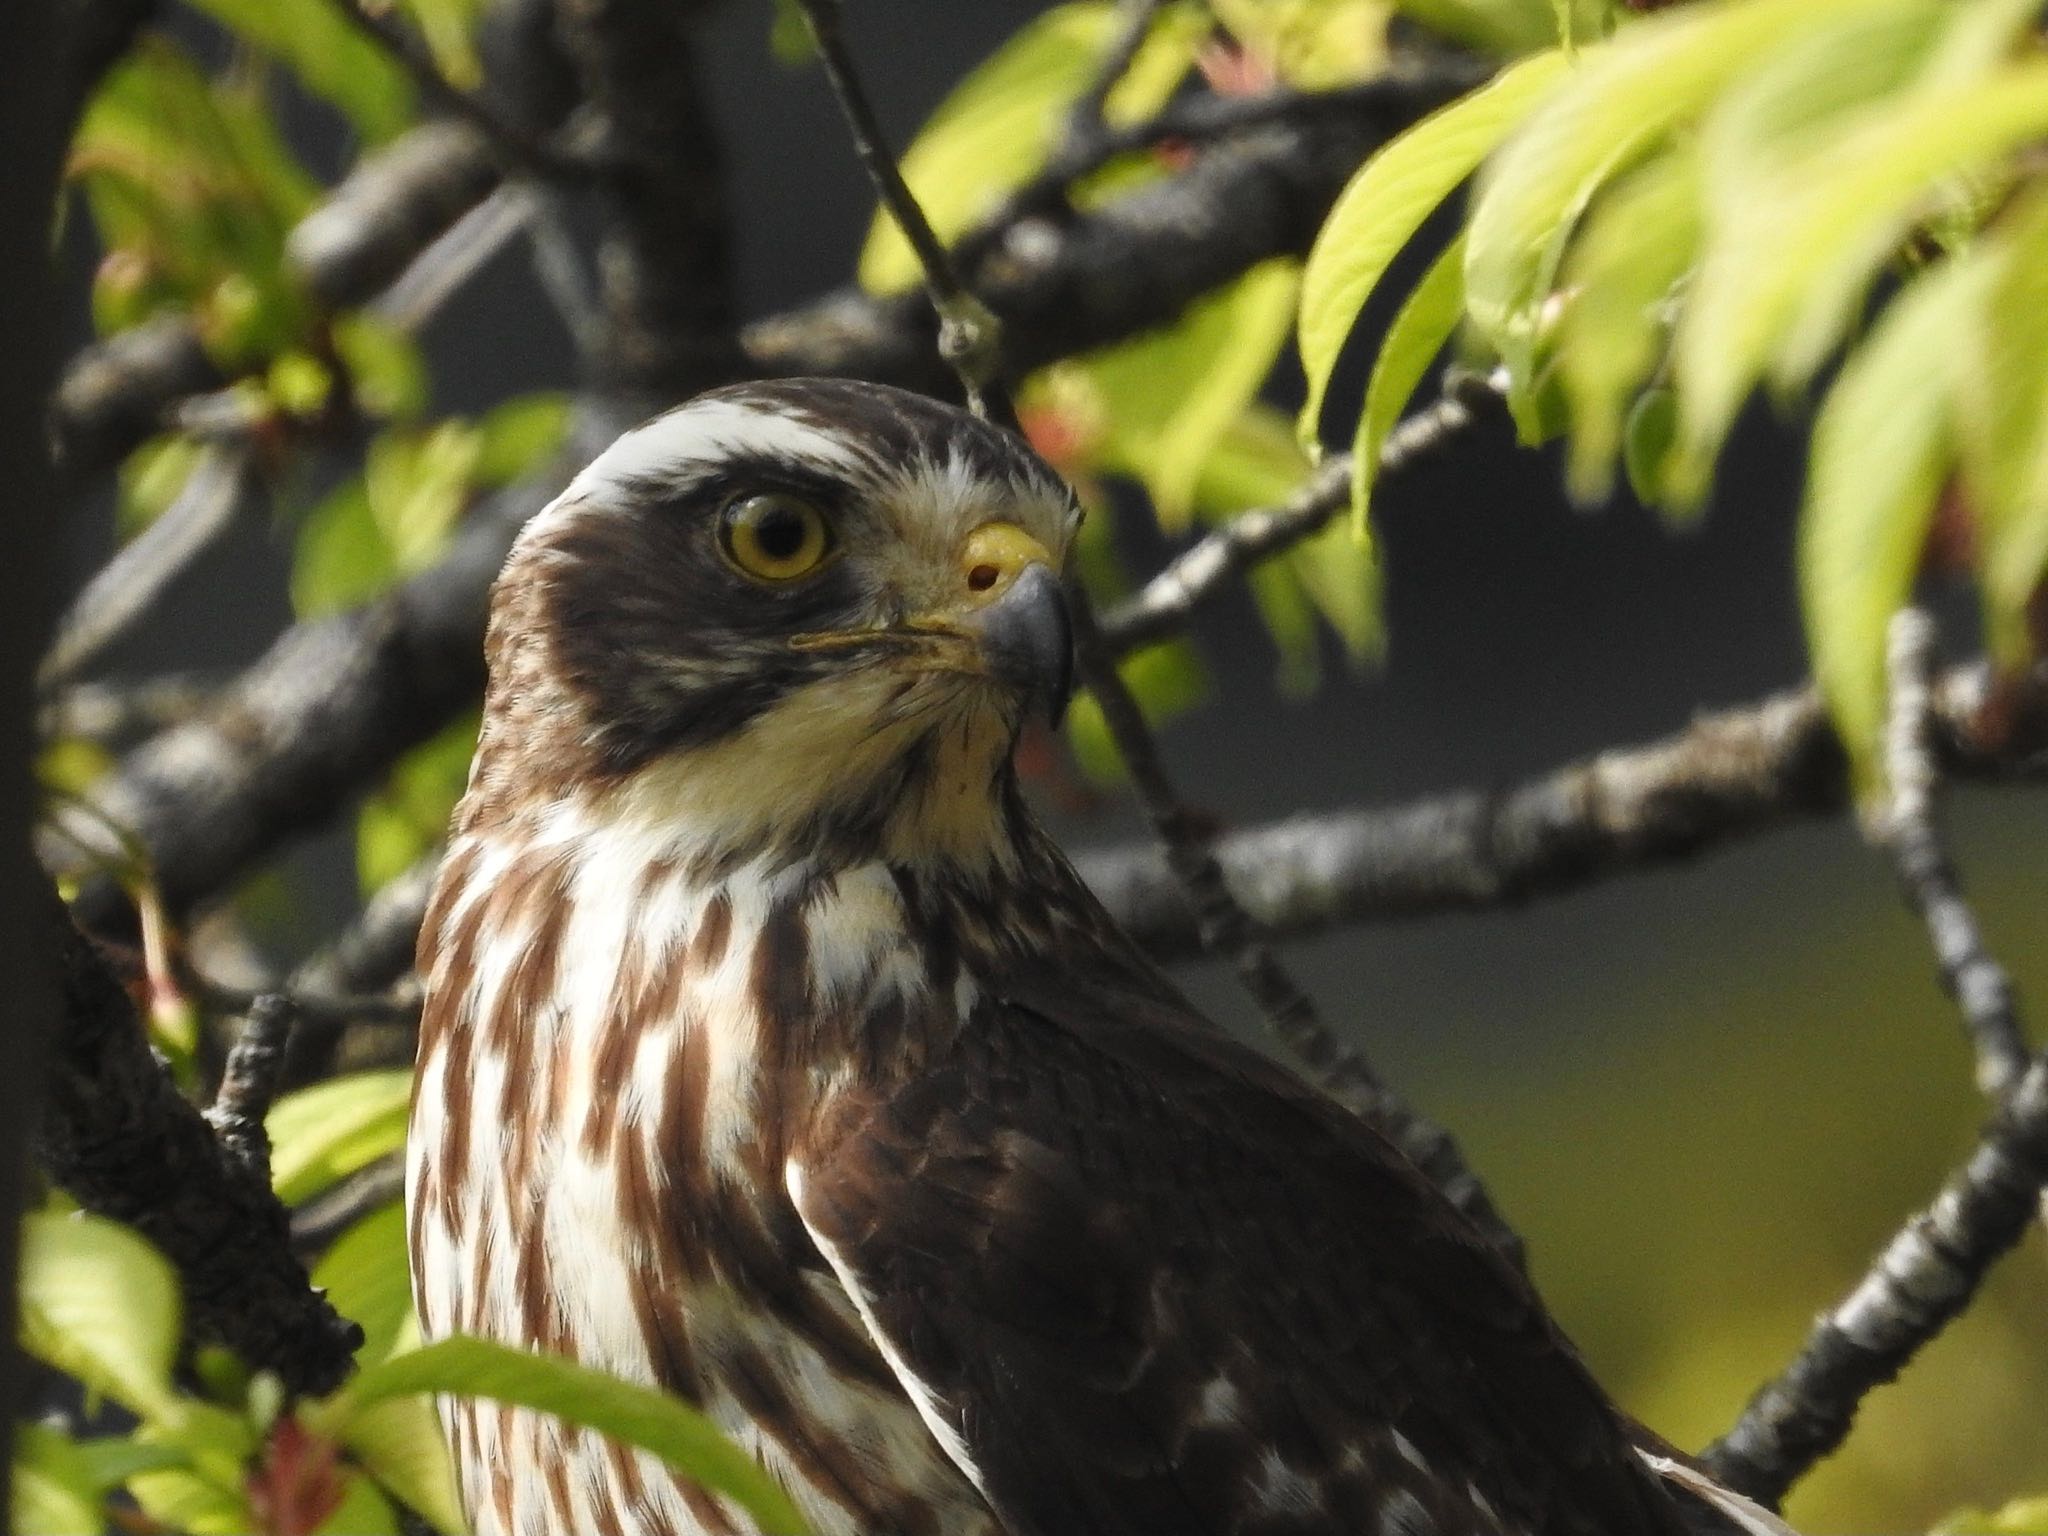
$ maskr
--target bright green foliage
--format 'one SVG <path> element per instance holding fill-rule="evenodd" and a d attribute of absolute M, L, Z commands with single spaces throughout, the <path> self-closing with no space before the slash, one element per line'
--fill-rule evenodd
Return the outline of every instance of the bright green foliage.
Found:
<path fill-rule="evenodd" d="M 1367 162 L 1338 199 L 1311 252 L 1304 274 L 1297 338 L 1308 388 L 1300 422 L 1304 442 L 1316 442 L 1326 388 L 1358 315 L 1398 255 L 1447 196 L 1469 176 L 1485 156 L 1554 90 L 1567 71 L 1563 54 L 1549 53 L 1521 62 L 1478 91 L 1428 117 Z"/>
<path fill-rule="evenodd" d="M 1322 89 L 1367 76 L 1384 61 L 1384 34 L 1393 7 L 1382 0 L 1212 0 L 1211 10 L 1233 38 L 1279 81 L 1299 89 Z"/>
<path fill-rule="evenodd" d="M 2048 430 L 2041 425 L 2048 360 L 2043 220 L 2024 180 L 2039 167 L 2025 157 L 2048 133 L 2048 56 L 2032 26 L 2038 8 L 2017 0 L 1703 0 L 1625 25 L 1608 41 L 1576 49 L 1567 73 L 1534 109 L 1501 126 L 1506 136 L 1480 175 L 1465 229 L 1462 296 L 1439 265 L 1411 297 L 1384 352 L 1358 438 L 1363 460 L 1462 311 L 1472 348 L 1506 366 L 1510 404 L 1526 441 L 1570 433 L 1569 481 L 1582 498 L 1605 496 L 1619 459 L 1638 494 L 1684 513 L 1700 505 L 1728 430 L 1759 384 L 1789 399 L 1847 349 L 1846 366 L 1821 414 L 1802 532 L 1801 577 L 1817 673 L 1869 792 L 1889 615 L 1909 597 L 1938 500 L 1949 494 L 1984 582 L 1989 645 L 2008 668 L 2034 654 L 2027 609 L 2048 568 Z M 1395 250 L 1456 182 L 1452 163 L 1429 175 L 1452 125 L 1513 83 L 1513 74 L 1399 138 L 1363 170 L 1332 215 L 1306 270 L 1301 328 L 1313 433 L 1328 370 Z M 1897 322 L 1858 332 L 1887 275 L 1897 280 Z"/>
<path fill-rule="evenodd" d="M 1611 0 L 1431 0 L 1398 0 L 1397 8 L 1436 31 L 1490 53 L 1509 57 L 1557 44 L 1578 45 L 1604 37 L 1612 27 L 1618 8 Z"/>
<path fill-rule="evenodd" d="M 351 1172 L 402 1147 L 410 1095 L 410 1070 L 402 1068 L 363 1072 L 328 1080 L 278 1099 L 265 1123 L 271 1143 L 272 1182 L 281 1200 L 294 1205 L 324 1190 Z"/>
<path fill-rule="evenodd" d="M 972 227 L 1043 164 L 1062 130 L 1066 110 L 1089 83 L 1118 26 L 1116 8 L 1104 0 L 1079 0 L 1053 8 L 1034 20 L 955 87 L 901 156 L 902 173 L 940 239 L 949 242 Z M 1111 121 L 1131 121 L 1158 108 L 1185 74 L 1206 23 L 1192 5 L 1168 5 L 1105 106 Z M 859 259 L 858 280 L 871 291 L 888 292 L 915 286 L 922 276 L 914 255 L 891 218 L 879 210 Z"/>
<path fill-rule="evenodd" d="M 469 713 L 402 758 L 383 787 L 363 803 L 357 822 L 357 860 L 359 881 L 366 896 L 400 875 L 444 837 L 453 807 L 465 789 L 480 722 L 477 714 Z"/>
<path fill-rule="evenodd" d="M 1457 324 L 1462 310 L 1463 287 L 1461 274 L 1464 240 L 1462 234 L 1441 254 L 1404 303 L 1389 326 L 1369 378 L 1364 407 L 1352 445 L 1352 495 L 1354 532 L 1361 541 L 1370 536 L 1365 514 L 1387 438 Z"/>
<path fill-rule="evenodd" d="M 169 1379 L 180 1333 L 180 1303 L 175 1277 L 168 1264 L 145 1241 L 117 1223 L 80 1213 L 31 1213 L 24 1222 L 20 1304 L 22 1344 L 31 1353 L 144 1419 L 171 1414 L 175 1399 Z"/>
<path fill-rule="evenodd" d="M 324 1292 L 338 1312 L 361 1325 L 365 1339 L 356 1357 L 365 1366 L 386 1359 L 405 1342 L 413 1326 L 406 1229 L 402 1207 L 397 1201 L 358 1220 L 333 1243 L 314 1268 L 311 1283 Z"/>
<path fill-rule="evenodd" d="M 304 328 L 304 309 L 282 264 L 284 237 L 318 190 L 278 135 L 259 77 L 210 81 L 177 45 L 151 34 L 113 70 L 94 97 L 74 139 L 68 174 L 84 195 L 108 255 L 95 282 L 94 315 L 101 330 L 122 329 L 167 306 L 190 310 L 215 354 L 228 359 L 274 351 Z"/>
<path fill-rule="evenodd" d="M 389 138 L 411 120 L 414 88 L 401 67 L 378 45 L 355 30 L 331 4 L 282 3 L 278 0 L 194 0 L 194 4 L 242 39 L 252 43 L 292 70 L 307 90 L 338 108 L 364 137 L 374 143 Z M 469 9 L 466 0 L 423 0 L 414 9 Z"/>
<path fill-rule="evenodd" d="M 669 1466 L 735 1501 L 771 1533 L 798 1533 L 806 1528 L 780 1486 L 750 1457 L 730 1444 L 712 1421 L 691 1406 L 651 1388 L 623 1381 L 557 1357 L 529 1353 L 473 1337 L 454 1337 L 411 1351 L 361 1373 L 341 1395 L 357 1408 L 401 1396 L 430 1393 L 483 1397 L 536 1409 L 653 1453 Z"/>

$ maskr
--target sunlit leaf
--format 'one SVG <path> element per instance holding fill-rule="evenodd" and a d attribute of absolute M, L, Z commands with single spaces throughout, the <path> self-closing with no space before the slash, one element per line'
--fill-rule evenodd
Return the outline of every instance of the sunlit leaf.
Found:
<path fill-rule="evenodd" d="M 537 470 L 559 451 L 566 440 L 572 419 L 569 397 L 557 391 L 520 396 L 500 403 L 477 422 L 478 439 L 474 478 L 479 486 L 494 487 L 509 484 Z"/>
<path fill-rule="evenodd" d="M 105 1526 L 101 1494 L 75 1444 L 58 1430 L 32 1423 L 14 1425 L 15 1444 L 11 1473 L 11 1530 L 43 1536 L 101 1536 Z"/>
<path fill-rule="evenodd" d="M 280 1097 L 265 1122 L 272 1148 L 272 1180 L 279 1197 L 288 1205 L 298 1204 L 375 1159 L 398 1149 L 403 1143 L 410 1093 L 410 1070 L 401 1068 L 350 1074 Z"/>
<path fill-rule="evenodd" d="M 1369 379 L 1364 407 L 1353 442 L 1352 502 L 1354 536 L 1362 541 L 1370 537 L 1367 510 L 1387 438 L 1459 321 L 1463 303 L 1463 234 L 1435 261 L 1391 322 Z"/>
<path fill-rule="evenodd" d="M 410 867 L 445 834 L 452 809 L 464 790 L 478 730 L 478 719 L 473 713 L 458 720 L 403 757 L 379 792 L 366 800 L 358 818 L 357 860 L 360 884 L 367 897 Z"/>
<path fill-rule="evenodd" d="M 348 1399 L 360 1406 L 410 1394 L 439 1393 L 493 1399 L 544 1412 L 654 1454 L 666 1465 L 740 1505 L 770 1532 L 802 1532 L 806 1527 L 780 1486 L 747 1454 L 731 1444 L 708 1417 L 679 1399 L 557 1357 L 525 1352 L 477 1338 L 459 1337 L 440 1340 L 365 1370 L 345 1389 Z"/>
<path fill-rule="evenodd" d="M 334 104 L 370 142 L 382 142 L 407 125 L 413 109 L 413 88 L 402 68 L 381 46 L 349 25 L 331 4 L 281 4 L 274 0 L 193 0 L 194 5 L 243 39 L 270 53 L 293 71 L 308 90 Z"/>
<path fill-rule="evenodd" d="M 1211 8 L 1227 30 L 1269 67 L 1279 82 L 1300 90 L 1322 90 L 1367 77 L 1384 63 L 1386 23 L 1393 7 L 1384 0 L 1211 0 Z"/>
<path fill-rule="evenodd" d="M 2034 1496 L 2015 1500 L 1995 1510 L 1966 1509 L 1947 1516 L 1934 1526 L 1930 1536 L 2039 1536 L 2048 1531 L 2048 1496 Z"/>
<path fill-rule="evenodd" d="M 412 1307 L 404 1211 L 396 1201 L 354 1223 L 333 1243 L 312 1271 L 312 1284 L 323 1291 L 338 1313 L 362 1326 L 365 1341 L 356 1353 L 359 1364 L 372 1364 L 390 1354 Z"/>
<path fill-rule="evenodd" d="M 901 156 L 902 173 L 940 239 L 949 242 L 979 222 L 1043 164 L 1063 126 L 1065 111 L 1090 81 L 1119 24 L 1117 8 L 1097 0 L 1059 5 L 1031 21 L 955 87 Z M 1193 6 L 1166 6 L 1105 109 L 1113 120 L 1127 120 L 1158 109 L 1186 71 L 1204 24 Z M 859 258 L 858 281 L 870 291 L 887 292 L 915 286 L 922 275 L 914 256 L 892 219 L 879 211 Z"/>
<path fill-rule="evenodd" d="M 1562 54 L 1547 53 L 1517 64 L 1492 83 L 1418 123 L 1369 160 L 1341 194 L 1315 240 L 1303 276 L 1297 338 L 1308 389 L 1300 426 L 1304 442 L 1316 441 L 1325 392 L 1342 349 L 1366 303 L 1396 257 L 1435 210 L 1498 143 L 1564 81 L 1568 69 Z"/>
<path fill-rule="evenodd" d="M 424 409 L 428 394 L 426 370 L 417 343 L 401 329 L 369 313 L 359 312 L 337 318 L 330 329 L 333 348 L 348 370 L 355 404 L 370 416 L 404 421 L 415 417 Z"/>
<path fill-rule="evenodd" d="M 169 1381 L 179 1339 L 181 1310 L 177 1280 L 169 1263 L 139 1235 L 115 1222 L 94 1216 L 32 1213 L 24 1219 L 20 1299 L 22 1343 L 29 1352 L 145 1419 L 173 1415 L 179 1410 Z"/>
<path fill-rule="evenodd" d="M 1196 653 L 1184 640 L 1136 651 L 1118 663 L 1118 670 L 1148 723 L 1156 726 L 1199 705 L 1207 694 L 1207 676 Z M 1123 764 L 1093 693 L 1084 690 L 1075 696 L 1067 713 L 1066 728 L 1069 743 L 1082 769 L 1099 782 L 1116 782 L 1124 777 Z"/>
<path fill-rule="evenodd" d="M 1973 335 L 1955 337 L 1949 345 L 1964 361 L 1956 371 L 1963 481 L 1977 518 L 1988 642 L 2003 664 L 2016 670 L 2032 659 L 2033 641 L 2027 626 L 2027 609 L 2048 574 L 2048 192 L 2037 191 L 2003 218 L 1982 259 L 1997 264 L 1986 299 L 1973 317 Z"/>
<path fill-rule="evenodd" d="M 1173 326 L 1077 361 L 1100 393 L 1104 434 L 1099 444 L 1100 467 L 1135 476 L 1146 486 L 1163 527 L 1176 532 L 1192 517 L 1195 487 L 1219 438 L 1243 413 L 1271 371 L 1287 336 L 1294 312 L 1297 277 L 1293 262 L 1273 261 L 1256 267 L 1225 289 L 1192 305 Z"/>
<path fill-rule="evenodd" d="M 431 55 L 442 74 L 461 89 L 472 90 L 482 84 L 483 70 L 476 44 L 476 29 L 487 0 L 403 0 L 404 8 L 416 23 Z"/>
<path fill-rule="evenodd" d="M 316 1529 L 312 1536 L 401 1536 L 402 1529 L 396 1512 L 389 1500 L 372 1479 L 355 1471 L 345 1470 L 342 1497 L 337 1507 Z"/>
<path fill-rule="evenodd" d="M 327 1424 L 349 1453 L 350 1458 L 394 1496 L 447 1536 L 464 1536 L 465 1527 L 451 1463 L 431 1399 L 417 1395 L 394 1397 L 370 1404 L 354 1404 L 345 1394 L 323 1418 L 321 1407 L 307 1410 L 310 1421 Z"/>
<path fill-rule="evenodd" d="M 1847 362 L 1817 418 L 1799 544 L 1801 590 L 1814 672 L 1866 795 L 1879 788 L 1878 742 L 1887 696 L 1885 661 L 1888 623 L 1908 599 L 1949 459 L 1950 401 L 1939 363 L 1958 335 L 1969 335 L 1992 268 L 1963 260 L 1920 281 L 1889 309 L 1874 332 Z"/>
<path fill-rule="evenodd" d="M 1724 5 L 1677 7 L 1625 28 L 1606 44 L 1581 50 L 1570 87 L 1553 93 L 1482 173 L 1469 222 L 1465 272 L 1469 315 L 1510 369 L 1510 404 L 1526 439 L 1536 436 L 1532 397 L 1538 382 L 1534 364 L 1546 303 L 1568 239 L 1600 187 L 1636 162 L 1675 126 L 1689 121 L 1747 65 L 1787 38 L 1865 0 L 1731 0 Z"/>

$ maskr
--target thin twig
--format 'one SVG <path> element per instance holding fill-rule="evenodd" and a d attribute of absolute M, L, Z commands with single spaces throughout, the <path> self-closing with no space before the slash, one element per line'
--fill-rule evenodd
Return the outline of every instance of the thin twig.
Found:
<path fill-rule="evenodd" d="M 392 1203 L 403 1195 L 405 1173 L 402 1153 L 390 1153 L 347 1176 L 334 1186 L 292 1212 L 290 1231 L 292 1248 L 302 1255 L 316 1255 L 362 1218 Z"/>
<path fill-rule="evenodd" d="M 286 991 L 271 991 L 254 998 L 247 1009 L 243 1029 L 228 1056 L 220 1087 L 206 1117 L 227 1150 L 249 1168 L 268 1177 L 269 1145 L 264 1123 L 275 1097 L 288 1041 L 300 1015 L 296 1000 Z"/>
<path fill-rule="evenodd" d="M 1137 593 L 1114 607 L 1102 619 L 1103 642 L 1115 655 L 1168 639 L 1180 629 L 1197 606 L 1221 590 L 1228 579 L 1322 530 L 1349 504 L 1353 462 L 1348 454 L 1330 455 L 1284 504 L 1240 514 L 1174 558 Z M 1477 399 L 1497 397 L 1492 380 L 1446 394 L 1410 415 L 1389 435 L 1381 453 L 1379 476 L 1384 480 L 1446 445 L 1473 420 L 1473 405 Z"/>
<path fill-rule="evenodd" d="M 1447 1132 L 1416 1111 L 1384 1084 L 1361 1050 L 1340 1041 L 1320 1019 L 1312 1001 L 1294 980 L 1231 893 L 1204 827 L 1176 795 L 1143 715 L 1110 659 L 1083 589 L 1070 583 L 1078 670 L 1096 700 L 1179 887 L 1192 905 L 1203 951 L 1229 960 L 1270 1030 L 1337 1100 L 1384 1130 L 1465 1214 L 1518 1263 L 1522 1246 Z"/>
<path fill-rule="evenodd" d="M 408 332 L 417 333 L 431 318 L 522 230 L 530 227 L 537 199 L 531 186 L 503 184 L 431 244 L 370 308 L 381 318 Z"/>
<path fill-rule="evenodd" d="M 146 617 L 166 590 L 232 525 L 238 512 L 250 499 L 257 485 L 253 456 L 243 444 L 210 447 L 202 453 L 183 488 L 159 517 L 115 554 L 70 604 L 37 674 L 37 686 L 45 695 L 69 682 Z"/>
<path fill-rule="evenodd" d="M 1889 636 L 1891 707 L 1885 738 L 1885 762 L 1891 799 L 1884 832 L 1904 896 L 1925 923 L 1938 961 L 1943 986 L 1957 1004 L 1976 1054 L 1976 1080 L 1981 1091 L 1997 1099 L 2027 1067 L 2028 1055 L 2016 991 L 2008 972 L 1990 953 L 1977 919 L 1963 894 L 1957 870 L 1942 840 L 1937 815 L 1940 778 L 1936 754 L 1935 624 L 1924 611 L 1909 607 L 1894 618 Z"/>
<path fill-rule="evenodd" d="M 376 44 L 406 72 L 422 96 L 451 116 L 470 124 L 485 138 L 511 170 L 558 178 L 586 175 L 594 168 L 590 163 L 538 139 L 480 95 L 463 89 L 447 79 L 419 39 L 385 15 L 372 11 L 359 0 L 327 0 L 331 8 L 355 30 Z"/>
<path fill-rule="evenodd" d="M 959 376 L 975 413 L 1009 426 L 1015 420 L 1000 382 L 1002 331 L 996 315 L 967 288 L 909 188 L 859 78 L 843 34 L 841 0 L 798 0 L 811 30 L 818 52 L 855 144 L 856 151 L 878 195 L 916 254 L 931 302 L 939 317 L 939 354 Z"/>
<path fill-rule="evenodd" d="M 1950 1176 L 1933 1202 L 1904 1225 L 1849 1296 L 1816 1323 L 1797 1359 L 1752 1399 L 1735 1427 L 1702 1455 L 1706 1466 L 1727 1486 L 1773 1506 L 1804 1473 L 1841 1443 L 1862 1400 L 1871 1390 L 1894 1379 L 1905 1364 L 1967 1306 L 1994 1262 L 2019 1242 L 2048 1179 L 2048 1057 L 2037 1057 L 2017 1081 L 1967 1162 Z"/>

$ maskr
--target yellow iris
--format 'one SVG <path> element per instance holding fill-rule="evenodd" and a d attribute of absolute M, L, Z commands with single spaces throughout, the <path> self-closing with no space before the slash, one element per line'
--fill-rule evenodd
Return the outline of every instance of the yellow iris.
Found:
<path fill-rule="evenodd" d="M 726 555 L 741 572 L 763 582 L 786 582 L 808 575 L 822 565 L 833 547 L 832 531 L 823 513 L 810 503 L 783 493 L 764 493 L 740 499 L 725 510 L 720 534 Z"/>

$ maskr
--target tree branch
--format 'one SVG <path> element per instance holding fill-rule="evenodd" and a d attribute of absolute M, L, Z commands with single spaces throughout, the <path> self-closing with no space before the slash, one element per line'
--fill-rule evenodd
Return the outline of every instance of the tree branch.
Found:
<path fill-rule="evenodd" d="M 1967 1162 L 1946 1181 L 1933 1203 L 1906 1222 L 1850 1296 L 1817 1322 L 1795 1362 L 1753 1398 L 1736 1427 L 1704 1453 L 1705 1466 L 1726 1485 L 1774 1507 L 1804 1472 L 1842 1443 L 1867 1392 L 1895 1378 L 1906 1362 L 1968 1305 L 1992 1264 L 2020 1240 L 2048 1179 L 2048 1057 L 2037 1057 L 2014 1086 Z"/>
<path fill-rule="evenodd" d="M 48 1109 L 37 1143 L 51 1176 L 89 1208 L 134 1227 L 165 1253 L 182 1275 L 189 1324 L 197 1336 L 226 1344 L 256 1367 L 275 1371 L 295 1392 L 326 1393 L 343 1380 L 362 1334 L 317 1296 L 288 1245 L 287 1219 L 262 1170 L 223 1147 L 199 1112 L 180 1096 L 151 1051 L 130 1000 L 99 954 L 50 897 L 43 928 L 52 952 L 61 957 L 65 1023 L 57 1038 Z"/>

